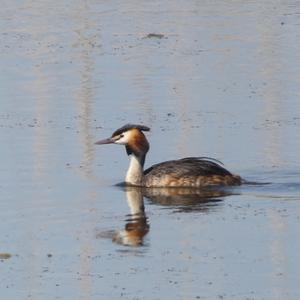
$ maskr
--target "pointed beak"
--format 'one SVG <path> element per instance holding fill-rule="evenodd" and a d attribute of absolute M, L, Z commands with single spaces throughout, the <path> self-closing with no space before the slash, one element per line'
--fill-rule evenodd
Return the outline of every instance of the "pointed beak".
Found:
<path fill-rule="evenodd" d="M 96 145 L 110 144 L 114 143 L 114 140 L 112 138 L 109 138 L 105 139 L 95 142 Z"/>

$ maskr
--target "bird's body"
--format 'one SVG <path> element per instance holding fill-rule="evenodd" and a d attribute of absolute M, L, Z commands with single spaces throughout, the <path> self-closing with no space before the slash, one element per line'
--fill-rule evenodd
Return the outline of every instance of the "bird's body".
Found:
<path fill-rule="evenodd" d="M 199 188 L 209 186 L 223 186 L 240 185 L 242 182 L 241 177 L 233 174 L 224 168 L 221 163 L 213 159 L 204 157 L 189 157 L 181 159 L 162 162 L 154 165 L 144 171 L 143 169 L 146 155 L 149 149 L 149 144 L 145 136 L 142 131 L 150 131 L 148 127 L 141 125 L 127 124 L 114 132 L 111 138 L 97 142 L 96 144 L 107 144 L 112 143 L 126 145 L 127 154 L 131 156 L 130 164 L 126 176 L 125 181 L 126 185 L 148 187 L 192 187 Z"/>
<path fill-rule="evenodd" d="M 232 174 L 212 159 L 199 157 L 190 157 L 181 159 L 168 161 L 157 164 L 144 171 L 143 184 L 145 187 L 160 186 L 166 187 L 167 186 L 174 187 L 178 186 L 183 187 L 201 187 L 211 185 L 239 185 L 241 180 L 239 176 Z"/>

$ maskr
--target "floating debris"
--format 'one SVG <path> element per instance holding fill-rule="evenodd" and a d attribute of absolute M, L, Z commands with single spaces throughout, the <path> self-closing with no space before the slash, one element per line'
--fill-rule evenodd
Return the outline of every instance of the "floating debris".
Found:
<path fill-rule="evenodd" d="M 150 33 L 146 35 L 145 38 L 154 38 L 161 39 L 165 37 L 165 35 L 163 34 L 154 33 Z"/>
<path fill-rule="evenodd" d="M 7 259 L 11 258 L 12 255 L 8 253 L 0 253 L 0 259 Z"/>

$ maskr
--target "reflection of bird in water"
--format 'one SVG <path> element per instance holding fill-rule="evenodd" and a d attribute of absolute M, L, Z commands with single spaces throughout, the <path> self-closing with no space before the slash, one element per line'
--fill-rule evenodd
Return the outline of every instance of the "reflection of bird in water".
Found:
<path fill-rule="evenodd" d="M 206 189 L 184 188 L 174 188 L 142 188 L 143 196 L 149 199 L 153 202 L 161 205 L 172 206 L 186 206 L 201 205 L 221 202 L 223 200 L 222 197 L 228 196 L 234 194 L 228 190 L 212 189 L 204 188 Z"/>
<path fill-rule="evenodd" d="M 124 230 L 116 232 L 113 237 L 113 241 L 119 244 L 130 246 L 142 246 L 144 237 L 149 231 L 149 225 L 147 221 L 147 218 L 145 214 L 144 207 L 143 198 L 141 190 L 128 187 L 126 190 L 127 201 L 131 212 L 126 221 L 125 228 Z"/>
<path fill-rule="evenodd" d="M 97 235 L 98 238 L 110 238 L 116 243 L 127 246 L 137 247 L 145 245 L 144 239 L 150 229 L 149 223 L 144 210 L 144 197 L 157 204 L 174 208 L 176 207 L 177 212 L 186 212 L 199 211 L 207 213 L 211 212 L 222 203 L 223 197 L 233 194 L 229 191 L 212 189 L 180 188 L 149 188 L 133 186 L 129 186 L 119 185 L 125 191 L 128 205 L 130 209 L 130 213 L 127 219 L 123 230 L 102 232 Z"/>
<path fill-rule="evenodd" d="M 173 211 L 174 209 L 178 212 L 196 212 L 209 213 L 213 212 L 217 209 L 221 208 L 223 203 L 224 197 L 228 196 L 233 195 L 233 191 L 228 188 L 200 188 L 182 188 L 178 187 L 172 188 L 147 188 L 141 187 L 142 191 L 144 197 L 148 199 L 152 202 L 166 207 L 170 207 Z"/>
<path fill-rule="evenodd" d="M 144 171 L 143 169 L 146 155 L 149 149 L 149 144 L 145 136 L 142 131 L 148 131 L 151 129 L 142 125 L 127 124 L 114 132 L 110 138 L 96 142 L 96 144 L 108 144 L 112 143 L 116 144 L 125 145 L 127 154 L 131 156 L 130 166 L 127 172 L 125 181 L 126 185 L 150 187 L 193 187 L 216 186 L 224 185 L 228 186 L 235 185 L 240 185 L 242 181 L 241 177 L 233 174 L 220 165 L 220 163 L 214 159 L 201 157 L 191 157 L 163 162 L 152 166 Z"/>

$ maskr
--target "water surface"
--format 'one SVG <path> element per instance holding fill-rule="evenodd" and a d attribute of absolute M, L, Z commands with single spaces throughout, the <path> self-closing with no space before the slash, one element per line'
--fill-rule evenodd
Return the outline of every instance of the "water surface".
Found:
<path fill-rule="evenodd" d="M 1 297 L 7 299 L 294 299 L 299 299 L 300 254 L 299 234 L 300 210 L 299 155 L 300 151 L 299 62 L 300 5 L 298 1 L 184 1 L 116 1 L 112 3 L 99 1 L 14 1 L 4 1 L 0 14 L 0 83 L 1 109 L 0 113 L 1 161 L 0 170 L 1 270 L 0 275 Z M 148 196 L 114 186 L 123 179 L 128 162 L 124 149 L 113 145 L 95 146 L 95 141 L 108 136 L 116 129 L 128 122 L 141 123 L 152 127 L 148 136 L 151 146 L 145 166 L 165 160 L 187 156 L 210 156 L 223 161 L 226 167 L 250 181 L 268 183 L 264 185 L 246 185 L 202 195 L 170 191 Z"/>

